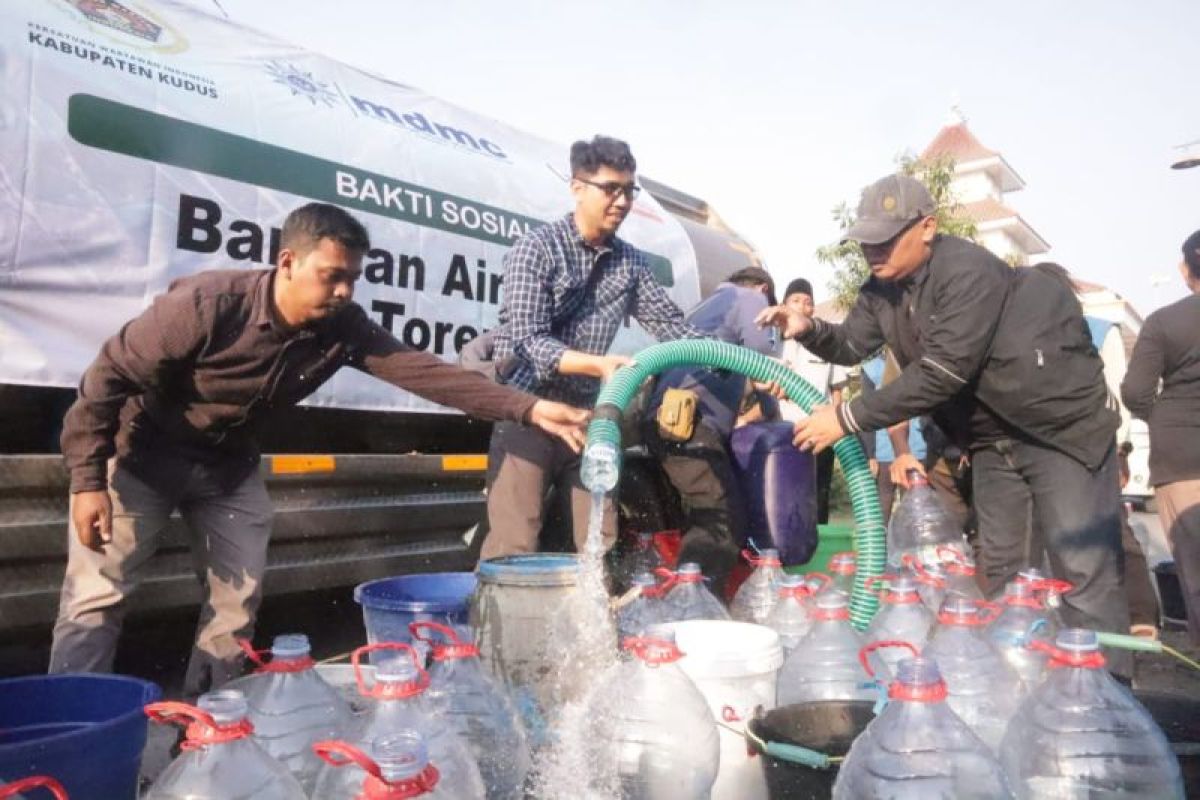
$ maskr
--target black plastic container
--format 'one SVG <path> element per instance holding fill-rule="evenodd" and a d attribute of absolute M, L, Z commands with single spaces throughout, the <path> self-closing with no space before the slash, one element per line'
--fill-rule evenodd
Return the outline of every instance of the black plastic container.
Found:
<path fill-rule="evenodd" d="M 872 701 L 823 701 L 779 707 L 750 722 L 750 731 L 761 740 L 800 746 L 832 756 L 845 756 L 852 742 L 874 717 Z M 815 768 L 779 759 L 760 752 L 770 800 L 826 800 L 830 798 L 838 767 Z"/>

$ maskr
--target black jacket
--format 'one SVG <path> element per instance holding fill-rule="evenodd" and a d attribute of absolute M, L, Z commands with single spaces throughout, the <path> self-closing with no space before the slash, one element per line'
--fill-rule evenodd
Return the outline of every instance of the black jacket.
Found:
<path fill-rule="evenodd" d="M 1124 402 L 1134 416 L 1149 422 L 1151 446 L 1150 453 L 1151 483 L 1156 486 L 1178 481 L 1200 478 L 1200 295 L 1192 295 L 1150 314 L 1141 330 L 1121 389 Z"/>
<path fill-rule="evenodd" d="M 927 413 L 959 443 L 967 446 L 979 440 L 981 416 L 1012 433 L 1061 451 L 1094 470 L 1112 447 L 1119 418 L 1103 378 L 1103 367 L 1066 275 L 1051 268 L 1012 268 L 980 246 L 955 237 L 936 237 L 929 261 L 904 281 L 886 283 L 873 277 L 864 284 L 844 324 L 820 322 L 800 340 L 812 352 L 837 364 L 858 364 L 887 343 L 904 369 L 899 378 L 870 396 L 857 398 L 839 409 L 839 418 L 847 433 L 877 429 Z"/>

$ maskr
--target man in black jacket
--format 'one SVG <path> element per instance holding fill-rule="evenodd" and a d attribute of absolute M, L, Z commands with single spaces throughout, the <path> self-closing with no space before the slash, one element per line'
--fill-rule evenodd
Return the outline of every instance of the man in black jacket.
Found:
<path fill-rule="evenodd" d="M 1116 411 L 1103 380 L 1102 365 L 1064 271 L 1054 264 L 1015 270 L 975 243 L 939 234 L 935 205 L 927 189 L 911 176 L 891 175 L 864 189 L 857 220 L 846 237 L 859 243 L 872 272 L 843 324 L 807 319 L 780 306 L 762 313 L 759 323 L 779 325 L 785 336 L 797 338 L 807 349 L 837 364 L 859 363 L 887 344 L 904 370 L 897 379 L 872 395 L 819 409 L 796 425 L 796 446 L 820 451 L 847 434 L 879 429 L 926 413 L 972 455 L 981 547 L 980 570 L 990 594 L 998 593 L 1041 549 L 1033 537 L 1042 536 L 1054 575 L 1076 586 L 1064 599 L 1067 624 L 1127 634 L 1130 626 L 1124 589 L 1115 450 Z M 1113 653 L 1115 671 L 1128 672 L 1128 656 Z"/>

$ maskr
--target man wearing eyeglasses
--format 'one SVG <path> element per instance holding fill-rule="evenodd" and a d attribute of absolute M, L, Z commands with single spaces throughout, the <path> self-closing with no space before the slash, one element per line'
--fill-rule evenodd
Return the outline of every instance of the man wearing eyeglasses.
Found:
<path fill-rule="evenodd" d="M 759 324 L 777 324 L 784 334 L 833 363 L 851 364 L 863 361 L 887 344 L 903 369 L 896 379 L 873 394 L 818 409 L 795 427 L 795 445 L 819 452 L 847 434 L 881 429 L 929 413 L 943 430 L 972 453 L 974 494 L 980 533 L 980 565 L 986 591 L 994 595 L 1023 568 L 1044 543 L 1054 577 L 1070 581 L 1076 588 L 1064 597 L 1064 616 L 1068 625 L 1122 633 L 1129 631 L 1129 611 L 1125 596 L 1114 435 L 1119 419 L 1103 378 L 1103 368 L 1064 269 L 1050 263 L 1016 270 L 973 242 L 939 234 L 934 201 L 919 180 L 892 174 L 865 188 L 848 239 L 859 243 L 872 273 L 842 325 L 807 318 L 782 306 L 762 312 Z M 1129 674 L 1128 653 L 1109 654 L 1115 672 Z"/>
<path fill-rule="evenodd" d="M 499 381 L 539 396 L 590 409 L 604 380 L 631 359 L 607 353 L 626 315 L 630 315 L 661 341 L 700 336 L 683 321 L 683 313 L 653 276 L 642 253 L 614 235 L 629 213 L 640 189 L 635 182 L 636 162 L 626 142 L 598 135 L 590 141 L 575 141 L 570 154 L 573 211 L 519 239 L 505 257 L 504 291 L 493 355 Z M 489 532 L 482 546 L 481 559 L 535 551 L 543 517 L 543 501 L 551 483 L 570 489 L 575 545 L 582 552 L 591 498 L 580 482 L 578 454 L 532 426 L 521 423 L 495 425 L 489 452 L 488 510 Z M 603 525 L 606 546 L 616 537 L 616 514 L 610 498 L 606 506 Z"/>

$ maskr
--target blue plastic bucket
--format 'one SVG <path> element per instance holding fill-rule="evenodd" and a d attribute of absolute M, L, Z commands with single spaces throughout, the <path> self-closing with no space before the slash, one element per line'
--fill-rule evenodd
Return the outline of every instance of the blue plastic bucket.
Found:
<path fill-rule="evenodd" d="M 159 687 L 151 682 L 123 676 L 92 674 L 68 674 L 0 680 L 0 785 L 33 775 L 50 775 L 62 783 L 72 800 L 134 800 L 137 796 L 139 767 L 147 735 L 147 719 L 142 708 L 162 696 Z"/>
<path fill-rule="evenodd" d="M 354 591 L 354 598 L 362 607 L 368 643 L 407 642 L 411 639 L 408 626 L 411 621 L 431 621 L 463 627 L 468 625 L 468 610 L 470 599 L 476 588 L 476 574 L 468 572 L 446 572 L 407 575 L 376 580 L 358 585 Z"/>

